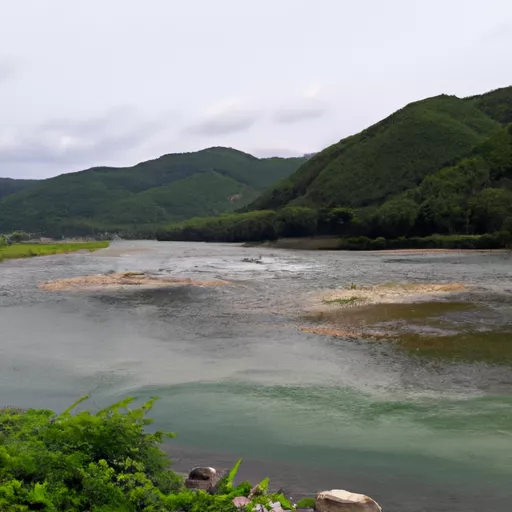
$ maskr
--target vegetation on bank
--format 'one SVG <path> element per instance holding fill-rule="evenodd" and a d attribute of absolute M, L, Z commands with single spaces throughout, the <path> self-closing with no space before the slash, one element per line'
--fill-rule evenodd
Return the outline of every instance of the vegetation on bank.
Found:
<path fill-rule="evenodd" d="M 308 158 L 258 158 L 234 149 L 217 147 L 191 153 L 171 154 L 126 168 L 99 167 L 38 181 L 0 180 L 0 231 L 8 232 L 20 229 L 50 237 L 73 236 L 93 236 L 103 232 L 118 233 L 125 237 L 152 237 L 157 227 L 173 221 L 180 221 L 196 216 L 212 216 L 236 210 L 256 198 L 264 189 L 298 169 Z"/>
<path fill-rule="evenodd" d="M 160 447 L 165 437 L 172 438 L 176 434 L 159 431 L 149 433 L 146 428 L 153 422 L 146 416 L 154 404 L 155 398 L 137 408 L 130 408 L 133 399 L 129 398 L 95 413 L 84 411 L 72 415 L 73 408 L 84 400 L 85 396 L 59 415 L 49 410 L 31 410 L 6 409 L 0 410 L 0 510 L 12 512 L 38 511 L 55 512 L 129 512 L 235 512 L 234 497 L 248 497 L 252 487 L 247 481 L 235 486 L 233 482 L 240 462 L 219 484 L 215 493 L 185 489 L 182 478 L 169 469 L 170 461 Z M 246 510 L 253 510 L 256 504 L 268 505 L 272 502 L 280 502 L 284 509 L 292 507 L 282 494 L 266 494 L 268 478 L 258 486 L 257 496 L 250 499 Z"/>
<path fill-rule="evenodd" d="M 82 250 L 94 251 L 100 249 L 108 247 L 110 242 L 106 241 L 67 243 L 44 244 L 34 243 L 17 243 L 9 245 L 0 238 L 0 261 L 7 259 L 24 258 L 28 257 L 43 256 L 65 253 L 74 252 Z"/>
<path fill-rule="evenodd" d="M 184 223 L 171 225 L 156 233 L 159 240 L 194 240 L 231 242 L 272 240 L 283 237 L 338 236 L 347 240 L 340 248 L 372 249 L 425 247 L 482 248 L 508 247 L 511 243 L 512 223 L 512 124 L 495 133 L 473 149 L 470 155 L 427 175 L 418 185 L 390 198 L 381 204 L 355 209 L 339 206 L 317 208 L 289 205 L 277 210 L 252 211 L 207 219 L 193 219 Z M 321 153 L 314 158 L 330 155 L 330 148 L 325 155 Z"/>
<path fill-rule="evenodd" d="M 512 241 L 512 232 L 499 232 L 494 234 L 474 235 L 435 235 L 424 237 L 419 237 L 390 239 L 386 239 L 382 237 L 373 239 L 366 237 L 354 237 L 346 239 L 339 239 L 338 250 L 372 251 L 387 250 L 410 249 L 448 249 L 471 250 L 487 250 L 507 248 L 511 247 Z"/>

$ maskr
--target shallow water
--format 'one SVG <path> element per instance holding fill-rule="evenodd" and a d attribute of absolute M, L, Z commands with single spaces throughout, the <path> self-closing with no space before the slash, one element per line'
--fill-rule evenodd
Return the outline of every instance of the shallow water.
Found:
<path fill-rule="evenodd" d="M 141 400 L 156 395 L 162 397 L 153 411 L 159 427 L 179 432 L 169 449 L 181 470 L 198 463 L 229 465 L 239 456 L 245 457 L 245 473 L 254 478 L 272 477 L 277 483 L 302 494 L 335 487 L 370 494 L 389 512 L 508 510 L 512 493 L 512 367 L 502 361 L 474 358 L 454 360 L 437 351 L 415 353 L 408 342 L 370 342 L 365 339 L 347 339 L 302 332 L 299 328 L 318 323 L 306 313 L 318 292 L 351 285 L 366 286 L 388 282 L 463 283 L 470 288 L 445 300 L 446 305 L 396 305 L 370 309 L 368 315 L 350 309 L 329 310 L 337 327 L 355 323 L 375 323 L 384 328 L 468 333 L 472 344 L 482 331 L 484 343 L 493 343 L 492 330 L 505 351 L 509 332 L 512 345 L 512 261 L 507 254 L 445 254 L 407 255 L 288 251 L 207 244 L 121 242 L 104 251 L 11 261 L 0 264 L 0 405 L 33 406 L 62 410 L 83 393 L 91 393 L 90 407 L 99 407 L 131 394 Z M 138 270 L 203 280 L 218 279 L 233 281 L 225 287 L 175 287 L 151 290 L 131 289 L 78 292 L 51 292 L 39 290 L 37 282 L 100 273 Z M 241 261 L 262 256 L 260 264 Z"/>

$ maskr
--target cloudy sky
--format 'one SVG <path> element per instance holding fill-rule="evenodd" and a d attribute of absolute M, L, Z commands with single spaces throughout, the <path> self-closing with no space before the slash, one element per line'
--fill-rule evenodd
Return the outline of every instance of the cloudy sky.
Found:
<path fill-rule="evenodd" d="M 261 156 L 287 156 L 316 151 L 375 122 L 408 102 L 442 93 L 465 96 L 512 84 L 512 1 L 506 0 L 366 0 L 357 2 L 341 0 L 0 0 L 0 176 L 41 178 L 103 164 L 125 166 L 166 153 L 189 151 L 217 145 L 233 147 Z"/>

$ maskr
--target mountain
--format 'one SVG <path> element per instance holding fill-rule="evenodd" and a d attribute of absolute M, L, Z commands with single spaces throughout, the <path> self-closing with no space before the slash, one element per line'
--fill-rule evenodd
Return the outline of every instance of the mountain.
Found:
<path fill-rule="evenodd" d="M 0 178 L 0 199 L 8 195 L 13 194 L 22 190 L 28 187 L 33 184 L 36 180 L 20 180 L 9 178 Z"/>
<path fill-rule="evenodd" d="M 0 232 L 19 230 L 56 236 L 86 234 L 100 230 L 149 233 L 157 225 L 173 221 L 181 221 L 194 216 L 210 216 L 235 210 L 255 199 L 263 189 L 294 172 L 307 158 L 267 158 L 261 159 L 234 149 L 215 147 L 192 153 L 170 154 L 126 168 L 99 167 L 42 180 L 26 183 L 21 180 L 0 179 Z"/>
<path fill-rule="evenodd" d="M 354 244 L 359 247 L 367 245 L 368 238 L 381 238 L 379 249 L 387 245 L 385 238 L 414 237 L 427 237 L 434 234 L 471 236 L 495 233 L 512 233 L 512 86 L 465 99 L 443 95 L 412 103 L 362 132 L 346 138 L 310 158 L 295 172 L 267 190 L 258 198 L 235 215 L 214 219 L 195 219 L 180 225 L 172 225 L 158 232 L 159 239 L 238 241 L 316 235 L 360 236 L 367 239 Z M 504 235 L 497 238 L 483 239 L 486 246 L 503 246 Z"/>
<path fill-rule="evenodd" d="M 298 171 L 269 189 L 249 206 L 247 210 L 278 209 L 290 204 L 323 207 L 342 205 L 357 208 L 378 204 L 401 192 L 418 185 L 425 176 L 470 153 L 472 149 L 505 124 L 512 121 L 512 86 L 483 95 L 465 99 L 443 95 L 412 103 L 383 120 L 355 135 L 345 138 L 309 159 Z"/>

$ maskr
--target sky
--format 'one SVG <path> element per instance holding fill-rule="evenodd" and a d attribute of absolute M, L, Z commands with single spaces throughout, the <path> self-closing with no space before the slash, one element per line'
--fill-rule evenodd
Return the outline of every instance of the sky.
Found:
<path fill-rule="evenodd" d="M 86 0 L 0 0 L 0 177 L 43 178 L 100 165 L 127 166 L 168 153 L 193 151 L 213 146 L 232 147 L 259 156 L 294 156 L 319 150 L 379 120 L 412 101 L 443 93 L 464 97 L 512 84 L 512 2 L 508 0 L 315 0 Z"/>

